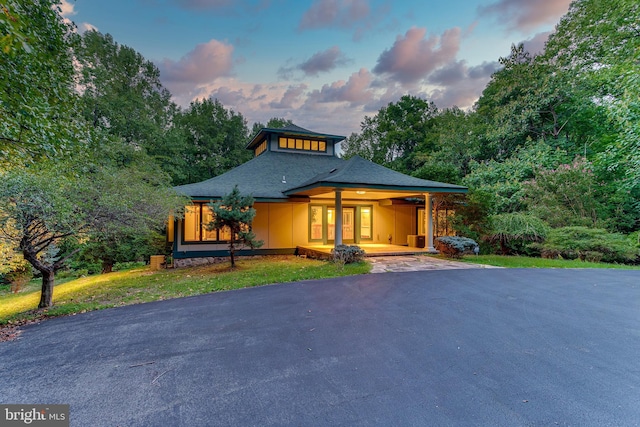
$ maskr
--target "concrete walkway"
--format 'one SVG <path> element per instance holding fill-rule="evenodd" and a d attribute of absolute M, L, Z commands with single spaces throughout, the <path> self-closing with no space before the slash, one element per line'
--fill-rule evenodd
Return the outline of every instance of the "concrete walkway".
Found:
<path fill-rule="evenodd" d="M 405 256 L 393 256 L 371 257 L 366 259 L 373 265 L 371 273 L 404 272 L 438 270 L 465 269 L 490 268 L 502 268 L 492 266 L 447 260 L 423 255 L 407 255 Z"/>

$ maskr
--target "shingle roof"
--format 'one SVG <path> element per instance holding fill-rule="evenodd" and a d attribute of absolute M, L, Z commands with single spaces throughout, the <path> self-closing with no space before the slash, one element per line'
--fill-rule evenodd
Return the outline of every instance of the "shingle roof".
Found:
<path fill-rule="evenodd" d="M 251 195 L 256 199 L 286 199 L 290 196 L 304 195 L 307 190 L 321 187 L 340 188 L 353 188 L 360 187 L 402 191 L 431 192 L 466 192 L 466 187 L 415 178 L 389 169 L 356 156 L 346 161 L 337 157 L 331 156 L 267 151 L 247 162 L 223 174 L 205 181 L 176 187 L 179 192 L 195 198 L 219 198 L 229 193 L 236 184 L 242 193 Z"/>
<path fill-rule="evenodd" d="M 434 191 L 446 192 L 448 190 L 456 192 L 461 191 L 466 191 L 466 187 L 422 179 L 403 174 L 366 160 L 356 155 L 334 169 L 322 173 L 295 187 L 291 187 L 285 194 L 297 194 L 314 188 L 323 187 L 347 188 L 368 187 L 380 189 L 401 190 Z"/>
<path fill-rule="evenodd" d="M 345 161 L 333 156 L 315 155 L 267 151 L 262 154 L 243 164 L 223 174 L 202 182 L 178 186 L 176 190 L 191 197 L 210 198 L 218 198 L 230 193 L 236 184 L 242 193 L 251 195 L 257 199 L 287 199 L 283 192 L 292 187 L 297 186 L 306 181 L 312 176 L 319 174 L 337 167 Z"/>

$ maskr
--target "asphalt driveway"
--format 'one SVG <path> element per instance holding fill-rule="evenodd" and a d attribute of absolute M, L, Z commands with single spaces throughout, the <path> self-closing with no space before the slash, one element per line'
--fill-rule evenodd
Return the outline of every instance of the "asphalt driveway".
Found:
<path fill-rule="evenodd" d="M 628 426 L 640 424 L 640 271 L 479 269 L 378 274 L 262 287 L 120 308 L 52 320 L 27 328 L 18 341 L 0 343 L 0 403 L 70 403 L 72 426 L 206 426 L 431 425 L 552 426 L 559 425 Z"/>

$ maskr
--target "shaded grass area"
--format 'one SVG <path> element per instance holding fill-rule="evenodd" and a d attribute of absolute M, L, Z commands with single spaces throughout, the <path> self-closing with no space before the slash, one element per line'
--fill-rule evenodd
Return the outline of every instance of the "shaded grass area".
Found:
<path fill-rule="evenodd" d="M 181 297 L 269 284 L 361 274 L 369 273 L 371 266 L 366 262 L 341 266 L 330 262 L 305 259 L 293 256 L 248 257 L 237 261 L 235 270 L 231 270 L 228 263 L 186 268 L 155 271 L 150 271 L 147 267 L 95 276 L 86 277 L 62 283 L 56 282 L 53 297 L 54 307 L 44 310 L 35 310 L 39 301 L 40 295 L 39 285 L 33 282 L 18 294 L 13 294 L 7 290 L 0 291 L 0 325 L 11 323 L 24 323 L 35 319 L 72 314 L 112 307 Z"/>
<path fill-rule="evenodd" d="M 489 265 L 510 268 L 582 268 L 619 269 L 640 270 L 640 266 L 635 266 L 623 264 L 597 263 L 578 260 L 550 259 L 520 256 L 486 255 L 482 255 L 476 256 L 472 255 L 468 255 L 463 257 L 460 261 L 472 263 Z"/>

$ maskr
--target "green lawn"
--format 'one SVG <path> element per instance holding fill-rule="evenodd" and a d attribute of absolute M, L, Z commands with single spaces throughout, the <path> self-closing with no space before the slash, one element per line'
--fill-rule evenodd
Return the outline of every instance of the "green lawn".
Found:
<path fill-rule="evenodd" d="M 640 266 L 634 266 L 623 264 L 615 264 L 587 262 L 576 260 L 548 259 L 519 256 L 485 255 L 473 256 L 475 255 L 467 255 L 460 260 L 465 262 L 489 265 L 511 268 L 595 268 L 618 269 L 627 269 L 640 270 Z"/>
<path fill-rule="evenodd" d="M 242 259 L 236 262 L 236 269 L 230 271 L 228 263 L 189 268 L 151 271 L 146 267 L 101 275 L 91 276 L 56 284 L 53 297 L 54 307 L 43 311 L 34 310 L 37 306 L 40 297 L 39 282 L 33 281 L 17 294 L 13 294 L 5 287 L 0 293 L 0 325 L 12 322 L 21 322 L 32 319 L 76 313 L 117 306 L 195 295 L 224 290 L 236 289 L 261 285 L 369 273 L 371 264 L 363 263 L 340 266 L 333 263 L 290 256 L 270 256 Z"/>

